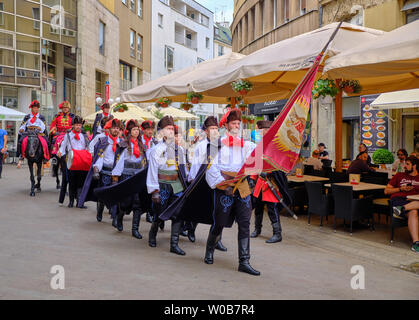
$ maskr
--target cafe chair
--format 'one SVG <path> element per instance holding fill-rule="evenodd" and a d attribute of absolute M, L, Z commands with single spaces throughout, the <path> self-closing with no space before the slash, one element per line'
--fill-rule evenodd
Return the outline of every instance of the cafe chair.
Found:
<path fill-rule="evenodd" d="M 333 160 L 323 159 L 322 158 L 323 167 L 331 167 Z"/>
<path fill-rule="evenodd" d="M 314 171 L 314 166 L 312 165 L 304 165 L 304 175 L 312 175 Z"/>
<path fill-rule="evenodd" d="M 369 172 L 361 175 L 361 181 L 367 183 L 378 184 L 383 185 L 387 185 L 389 180 L 388 177 L 388 173 L 384 172 Z"/>
<path fill-rule="evenodd" d="M 305 189 L 304 185 L 291 185 L 291 188 L 289 185 L 288 191 L 290 196 L 292 200 L 291 206 L 293 211 L 295 212 L 295 208 L 298 207 L 299 209 L 297 212 L 299 214 L 303 214 L 305 205 L 307 205 L 308 201 L 306 189 Z"/>
<path fill-rule="evenodd" d="M 321 182 L 311 182 L 305 181 L 305 186 L 307 191 L 308 197 L 308 223 L 310 226 L 310 219 L 312 214 L 319 215 L 320 217 L 320 227 L 324 226 L 323 225 L 323 216 L 327 219 L 329 214 L 333 213 L 333 199 L 331 195 L 327 195 L 324 193 L 323 186 Z"/>
<path fill-rule="evenodd" d="M 391 220 L 391 236 L 390 243 L 394 243 L 394 239 L 395 229 L 408 226 L 408 220 L 407 218 L 403 218 L 401 219 L 393 217 L 393 205 L 391 200 L 389 198 L 388 203 L 389 209 L 389 213 Z"/>
<path fill-rule="evenodd" d="M 372 219 L 371 232 L 374 228 L 374 220 L 372 210 L 372 203 L 371 198 L 367 197 L 359 199 L 353 199 L 353 188 L 350 186 L 341 186 L 333 184 L 331 185 L 334 202 L 334 230 L 336 233 L 336 218 L 344 219 L 344 226 L 347 220 L 350 222 L 350 235 L 352 235 L 353 227 L 353 222 L 358 221 L 363 218 Z"/>
<path fill-rule="evenodd" d="M 341 172 L 332 172 L 330 176 L 329 175 L 330 181 L 330 183 L 349 182 L 349 176 L 347 173 Z"/>

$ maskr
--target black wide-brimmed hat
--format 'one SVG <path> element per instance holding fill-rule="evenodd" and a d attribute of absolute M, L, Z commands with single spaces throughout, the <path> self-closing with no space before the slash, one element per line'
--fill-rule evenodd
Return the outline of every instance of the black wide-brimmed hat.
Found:
<path fill-rule="evenodd" d="M 214 117 L 214 116 L 210 116 L 206 118 L 203 124 L 202 129 L 205 130 L 209 127 L 211 126 L 215 126 L 218 127 L 218 122 L 217 118 Z"/>
<path fill-rule="evenodd" d="M 84 124 L 84 121 L 82 117 L 77 115 L 73 118 L 72 124 L 74 125 L 77 124 Z"/>

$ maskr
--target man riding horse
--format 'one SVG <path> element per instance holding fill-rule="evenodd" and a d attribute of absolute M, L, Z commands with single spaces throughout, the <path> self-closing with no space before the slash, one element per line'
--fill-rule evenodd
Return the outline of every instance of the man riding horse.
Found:
<path fill-rule="evenodd" d="M 49 159 L 49 150 L 46 138 L 46 126 L 45 119 L 39 112 L 40 105 L 38 101 L 34 100 L 29 107 L 33 110 L 31 113 L 25 116 L 19 129 L 19 139 L 18 152 L 20 152 L 20 158 L 17 167 L 20 168 L 23 159 L 27 157 L 31 178 L 31 196 L 35 196 L 34 189 L 37 188 L 39 192 L 41 190 L 40 185 L 42 163 L 46 163 Z M 37 176 L 39 182 L 35 185 L 33 173 L 33 164 L 37 162 L 38 171 Z"/>

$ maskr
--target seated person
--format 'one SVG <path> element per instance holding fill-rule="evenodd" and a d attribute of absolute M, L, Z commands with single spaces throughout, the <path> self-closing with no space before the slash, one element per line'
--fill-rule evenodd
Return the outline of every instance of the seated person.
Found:
<path fill-rule="evenodd" d="M 385 194 L 390 196 L 393 206 L 393 216 L 396 218 L 407 218 L 409 230 L 413 242 L 412 251 L 419 253 L 419 243 L 418 210 L 415 203 L 409 203 L 406 196 L 419 194 L 419 177 L 418 172 L 419 160 L 415 157 L 409 156 L 406 161 L 406 166 L 405 164 L 406 171 L 403 173 L 397 173 L 391 180 L 384 191 Z"/>
<path fill-rule="evenodd" d="M 357 156 L 356 160 L 352 161 L 347 171 L 348 174 L 362 174 L 362 173 L 375 171 L 376 170 L 370 167 L 369 167 L 367 163 L 368 159 L 368 155 L 366 152 L 362 152 Z"/>
<path fill-rule="evenodd" d="M 367 163 L 369 167 L 371 164 L 371 158 L 368 154 L 368 150 L 367 146 L 363 143 L 360 143 L 359 148 L 358 146 L 359 153 L 355 159 L 357 159 L 362 153 L 366 153 L 367 155 Z"/>
<path fill-rule="evenodd" d="M 318 150 L 314 150 L 312 153 L 312 157 L 308 158 L 304 164 L 308 165 L 312 165 L 315 171 L 316 170 L 321 170 L 323 165 L 322 161 L 319 159 L 320 153 Z"/>
<path fill-rule="evenodd" d="M 395 172 L 404 172 L 404 168 L 407 157 L 408 159 L 408 154 L 406 150 L 404 149 L 400 149 L 397 151 L 397 155 L 398 159 L 393 163 L 392 167 L 392 171 Z"/>

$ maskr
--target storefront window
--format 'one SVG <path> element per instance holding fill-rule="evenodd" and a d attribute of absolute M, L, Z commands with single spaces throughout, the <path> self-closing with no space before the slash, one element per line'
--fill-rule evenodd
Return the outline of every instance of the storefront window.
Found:
<path fill-rule="evenodd" d="M 2 105 L 8 108 L 18 109 L 18 89 L 16 88 L 4 87 L 0 87 L 0 93 L 2 93 Z"/>

